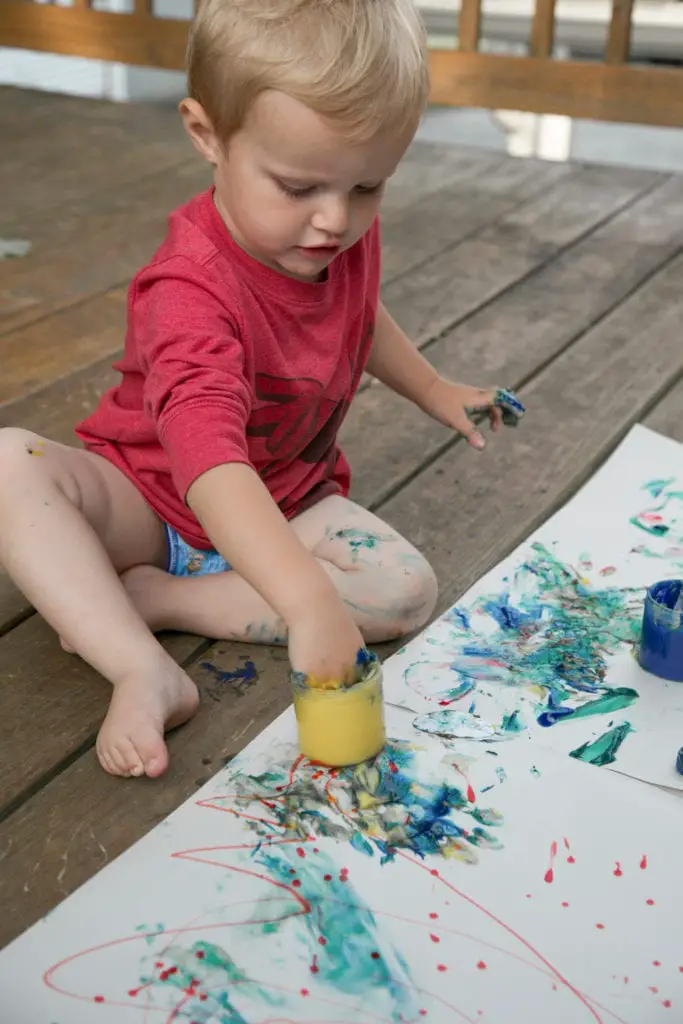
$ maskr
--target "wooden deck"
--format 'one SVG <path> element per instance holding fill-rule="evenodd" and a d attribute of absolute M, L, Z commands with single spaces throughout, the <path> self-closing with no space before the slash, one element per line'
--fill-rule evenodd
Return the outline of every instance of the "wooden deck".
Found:
<path fill-rule="evenodd" d="M 683 441 L 683 179 L 637 171 L 526 162 L 466 149 L 416 146 L 408 155 L 387 196 L 384 217 L 385 259 L 383 295 L 388 307 L 442 372 L 464 380 L 518 387 L 530 409 L 522 427 L 505 433 L 482 457 L 379 385 L 364 388 L 343 427 L 345 447 L 355 471 L 354 496 L 403 531 L 431 559 L 440 577 L 443 609 L 571 495 L 637 420 Z M 184 138 L 174 111 L 161 107 L 130 107 L 0 89 L 0 237 L 26 239 L 34 246 L 30 257 L 0 263 L 0 425 L 24 425 L 63 441 L 71 441 L 73 424 L 115 378 L 109 366 L 122 343 L 127 281 L 162 238 L 168 211 L 208 184 L 207 172 Z M 163 818 L 257 734 L 289 701 L 284 651 L 172 635 L 165 642 L 201 687 L 202 705 L 196 719 L 170 736 L 172 768 L 161 781 L 111 779 L 98 767 L 92 746 L 109 698 L 109 686 L 81 661 L 63 654 L 52 631 L 0 574 L 0 943 L 17 935 Z M 251 658 L 257 679 L 242 679 L 240 671 Z"/>

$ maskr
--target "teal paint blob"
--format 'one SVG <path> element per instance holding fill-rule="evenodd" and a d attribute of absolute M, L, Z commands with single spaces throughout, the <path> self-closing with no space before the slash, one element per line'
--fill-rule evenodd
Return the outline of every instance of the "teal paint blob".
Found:
<path fill-rule="evenodd" d="M 617 752 L 628 735 L 633 729 L 629 722 L 625 722 L 605 733 L 592 742 L 587 742 L 570 752 L 570 756 L 594 765 L 602 766 L 615 763 Z"/>
<path fill-rule="evenodd" d="M 521 720 L 519 710 L 515 709 L 514 711 L 504 714 L 501 721 L 500 729 L 502 732 L 513 733 L 518 733 L 524 731 L 526 727 Z"/>

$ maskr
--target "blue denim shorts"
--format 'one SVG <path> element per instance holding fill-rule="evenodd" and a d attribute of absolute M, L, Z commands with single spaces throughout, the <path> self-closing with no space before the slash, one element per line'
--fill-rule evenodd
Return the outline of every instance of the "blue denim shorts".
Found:
<path fill-rule="evenodd" d="M 230 565 L 216 550 L 202 550 L 194 548 L 183 540 L 173 527 L 165 524 L 168 549 L 168 560 L 167 571 L 174 576 L 196 576 L 220 573 L 232 570 Z"/>

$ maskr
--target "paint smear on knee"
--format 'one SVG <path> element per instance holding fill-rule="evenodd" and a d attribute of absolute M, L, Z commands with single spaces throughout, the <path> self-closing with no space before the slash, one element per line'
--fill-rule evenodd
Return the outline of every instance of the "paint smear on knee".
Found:
<path fill-rule="evenodd" d="M 354 563 L 358 561 L 362 550 L 374 551 L 378 549 L 382 543 L 397 541 L 394 534 L 380 534 L 351 527 L 336 530 L 332 535 L 333 539 L 344 541 L 348 544 L 351 554 L 351 558 Z"/>

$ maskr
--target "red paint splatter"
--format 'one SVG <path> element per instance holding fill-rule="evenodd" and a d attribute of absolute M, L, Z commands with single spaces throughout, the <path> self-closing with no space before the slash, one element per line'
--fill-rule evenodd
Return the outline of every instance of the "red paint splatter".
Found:
<path fill-rule="evenodd" d="M 662 1001 L 662 1006 L 666 1008 L 670 1008 L 672 1004 L 670 1000 L 668 999 Z"/>
<path fill-rule="evenodd" d="M 441 972 L 443 972 L 447 971 L 447 969 L 446 965 L 442 964 L 438 964 L 437 966 L 437 970 Z"/>
<path fill-rule="evenodd" d="M 606 566 L 599 570 L 599 575 L 603 577 L 608 576 L 613 574 L 617 571 L 615 566 Z"/>
<path fill-rule="evenodd" d="M 431 875 L 435 877 L 440 877 L 439 872 L 437 869 L 431 869 L 430 872 Z"/>
<path fill-rule="evenodd" d="M 296 870 L 292 868 L 289 869 L 289 873 L 290 875 L 294 875 L 296 874 Z"/>
<path fill-rule="evenodd" d="M 327 882 L 331 882 L 332 880 L 332 875 L 328 874 L 324 875 L 324 880 Z"/>
<path fill-rule="evenodd" d="M 565 908 L 569 907 L 569 903 L 565 901 L 563 901 L 561 905 Z"/>
<path fill-rule="evenodd" d="M 304 988 L 300 989 L 300 993 L 302 997 L 306 997 L 310 994 L 308 989 Z"/>
<path fill-rule="evenodd" d="M 296 879 L 292 881 L 292 886 L 298 889 L 301 885 L 301 881 L 298 879 Z"/>
<path fill-rule="evenodd" d="M 658 987 L 656 986 L 649 986 L 649 990 L 655 994 L 657 994 L 659 991 Z"/>
<path fill-rule="evenodd" d="M 657 967 L 661 966 L 661 962 L 657 960 L 653 960 L 652 962 L 653 966 Z"/>
<path fill-rule="evenodd" d="M 164 967 L 164 963 L 160 961 L 156 962 L 155 961 L 155 966 L 157 969 L 161 969 Z"/>
<path fill-rule="evenodd" d="M 390 760 L 389 759 L 388 764 L 389 768 L 392 773 L 398 773 L 398 767 L 394 761 Z"/>
<path fill-rule="evenodd" d="M 554 881 L 554 871 L 553 866 L 558 850 L 558 845 L 556 841 L 552 841 L 550 849 L 550 861 L 548 869 L 544 876 L 544 881 L 549 884 Z"/>
<path fill-rule="evenodd" d="M 526 896 L 527 899 L 531 899 L 533 898 L 531 893 L 527 893 Z"/>
<path fill-rule="evenodd" d="M 373 951 L 371 954 L 371 958 L 375 960 L 376 960 L 380 959 L 380 955 L 378 951 Z"/>
<path fill-rule="evenodd" d="M 430 933 L 430 938 L 433 943 L 438 943 L 441 941 L 439 936 L 438 936 L 434 934 Z"/>
<path fill-rule="evenodd" d="M 128 996 L 134 998 L 138 996 L 141 990 L 140 988 L 135 988 L 137 989 L 132 989 L 128 991 Z"/>
<path fill-rule="evenodd" d="M 620 877 L 623 876 L 623 871 L 620 862 L 619 863 L 617 860 L 615 869 L 613 873 L 616 877 Z"/>
<path fill-rule="evenodd" d="M 310 966 L 310 972 L 316 975 L 319 971 L 317 960 L 317 955 L 313 955 L 312 962 Z"/>
<path fill-rule="evenodd" d="M 476 803 L 476 795 L 474 790 L 472 786 L 468 780 L 467 798 L 470 803 Z"/>
<path fill-rule="evenodd" d="M 647 898 L 646 903 L 649 906 L 653 906 L 655 903 L 656 902 L 652 899 L 648 899 Z"/>
<path fill-rule="evenodd" d="M 198 950 L 195 955 L 197 959 L 204 959 L 205 955 L 205 952 L 201 950 Z"/>
<path fill-rule="evenodd" d="M 679 966 L 678 971 L 679 969 L 679 973 L 683 973 L 683 966 Z"/>
<path fill-rule="evenodd" d="M 648 862 L 647 855 L 644 854 L 641 859 L 640 864 L 640 868 L 643 870 L 647 869 L 648 865 Z"/>
<path fill-rule="evenodd" d="M 567 857 L 566 862 L 569 864 L 575 864 L 576 862 L 574 856 L 571 855 Z"/>
<path fill-rule="evenodd" d="M 318 943 L 322 946 L 323 946 L 327 945 L 327 941 L 328 941 L 324 936 L 320 936 L 318 939 Z"/>
<path fill-rule="evenodd" d="M 347 882 L 349 873 L 347 868 L 342 868 L 340 872 L 339 879 L 342 882 Z"/>
<path fill-rule="evenodd" d="M 429 917 L 431 918 L 430 919 L 434 920 L 438 919 L 438 913 L 434 912 L 430 912 Z"/>
<path fill-rule="evenodd" d="M 605 925 L 602 923 L 598 923 L 595 925 L 596 929 L 603 930 L 605 929 Z"/>
<path fill-rule="evenodd" d="M 199 996 L 199 1000 L 201 1001 L 205 1001 L 209 998 L 208 997 L 206 993 L 200 993 Z"/>
<path fill-rule="evenodd" d="M 316 847 L 314 847 L 312 852 L 315 854 L 317 854 L 319 853 L 319 849 Z"/>
<path fill-rule="evenodd" d="M 486 970 L 487 968 L 487 964 L 482 960 L 480 960 L 476 965 L 479 970 Z"/>
<path fill-rule="evenodd" d="M 104 1003 L 105 999 L 102 995 L 96 995 L 93 1000 L 97 1003 Z"/>
<path fill-rule="evenodd" d="M 306 854 L 303 848 L 302 847 L 298 847 L 296 851 L 297 855 L 301 858 L 305 858 Z"/>
<path fill-rule="evenodd" d="M 567 838 L 565 837 L 563 837 L 563 842 L 566 849 L 569 850 L 570 848 L 570 844 Z"/>
<path fill-rule="evenodd" d="M 420 1009 L 419 1013 L 421 1017 L 422 1016 L 427 1016 L 427 1010 L 425 1009 Z"/>
<path fill-rule="evenodd" d="M 630 979 L 629 978 L 628 976 L 624 976 L 623 980 L 624 984 L 628 984 Z"/>

